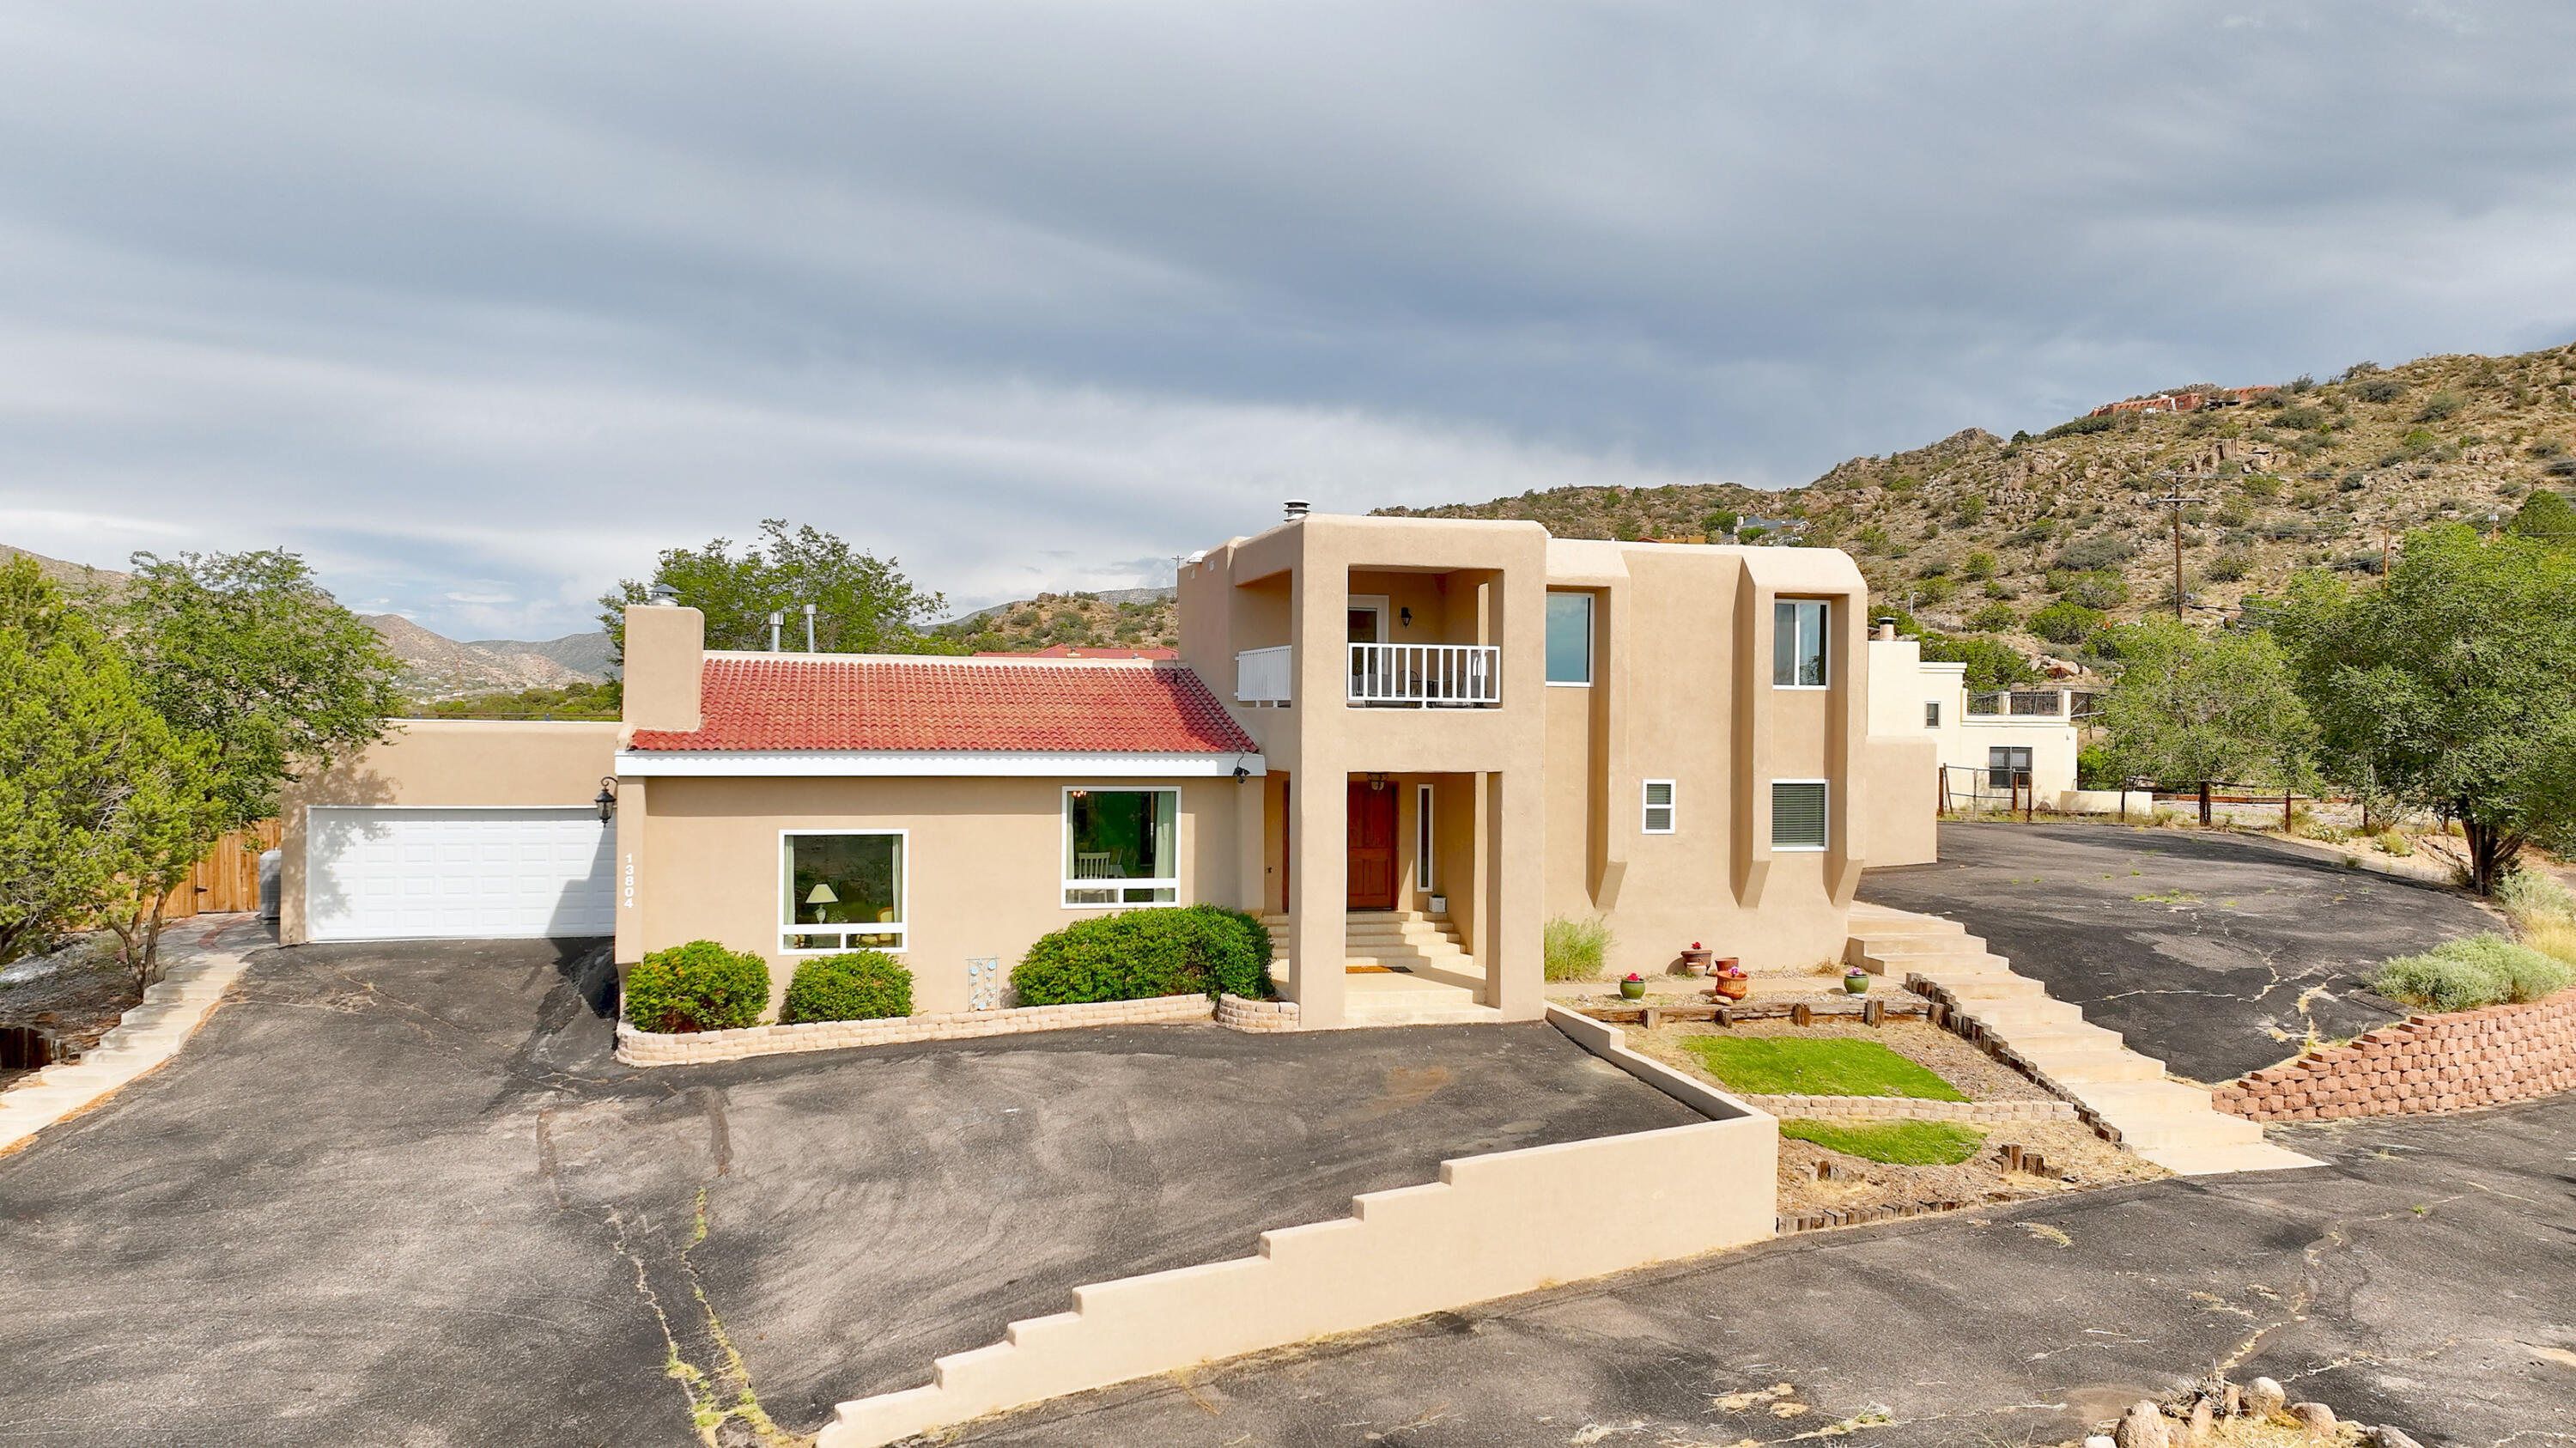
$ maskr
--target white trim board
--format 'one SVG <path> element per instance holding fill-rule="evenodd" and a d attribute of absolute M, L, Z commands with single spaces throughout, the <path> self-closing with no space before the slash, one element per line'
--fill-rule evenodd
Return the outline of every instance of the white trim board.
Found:
<path fill-rule="evenodd" d="M 1238 765 L 1254 778 L 1267 774 L 1261 753 L 1185 753 L 994 751 L 618 751 L 615 763 L 619 777 L 1041 777 L 1121 779 L 1231 777 Z"/>

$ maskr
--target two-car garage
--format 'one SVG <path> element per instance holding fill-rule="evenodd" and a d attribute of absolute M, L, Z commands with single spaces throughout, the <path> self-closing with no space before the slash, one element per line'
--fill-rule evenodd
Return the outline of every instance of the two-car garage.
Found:
<path fill-rule="evenodd" d="M 313 806 L 306 815 L 306 930 L 311 941 L 443 938 L 556 938 L 613 934 L 610 831 L 593 808 L 481 807 L 422 808 Z"/>

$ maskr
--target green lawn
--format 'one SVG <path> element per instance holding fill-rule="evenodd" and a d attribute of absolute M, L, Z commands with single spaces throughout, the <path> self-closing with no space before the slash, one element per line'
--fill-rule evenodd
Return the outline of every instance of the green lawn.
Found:
<path fill-rule="evenodd" d="M 1815 1120 L 1783 1120 L 1778 1128 L 1783 1137 L 1807 1141 L 1837 1151 L 1884 1163 L 1920 1165 L 1949 1165 L 1965 1161 L 1979 1151 L 1986 1134 L 1983 1129 L 1948 1121 L 1897 1120 L 1857 1125 L 1837 1125 Z"/>
<path fill-rule="evenodd" d="M 1751 1094 L 1895 1096 L 1962 1102 L 1967 1097 L 1935 1073 L 1877 1042 L 1844 1038 L 1699 1036 L 1684 1041 L 1709 1072 L 1732 1089 Z"/>

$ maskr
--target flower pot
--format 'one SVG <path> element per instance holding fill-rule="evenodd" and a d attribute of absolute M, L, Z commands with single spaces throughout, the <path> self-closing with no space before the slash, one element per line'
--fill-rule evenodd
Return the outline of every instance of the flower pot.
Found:
<path fill-rule="evenodd" d="M 1696 977 L 1706 975 L 1711 967 L 1713 952 L 1706 949 L 1686 949 L 1679 953 L 1685 974 Z"/>
<path fill-rule="evenodd" d="M 1845 974 L 1843 985 L 1847 993 L 1857 995 L 1866 993 L 1870 984 L 1870 978 L 1866 973 L 1856 971 Z"/>
<path fill-rule="evenodd" d="M 1712 981 L 1712 997 L 1736 1001 L 1744 1000 L 1749 994 L 1750 985 L 1749 978 L 1720 976 Z"/>
<path fill-rule="evenodd" d="M 1619 989 L 1623 998 L 1634 1000 L 1643 998 L 1646 992 L 1646 983 L 1642 980 L 1629 981 L 1624 980 L 1619 983 Z"/>
<path fill-rule="evenodd" d="M 1431 894 L 1428 899 L 1429 913 L 1436 915 L 1446 915 L 1449 909 L 1448 898 L 1443 894 Z"/>

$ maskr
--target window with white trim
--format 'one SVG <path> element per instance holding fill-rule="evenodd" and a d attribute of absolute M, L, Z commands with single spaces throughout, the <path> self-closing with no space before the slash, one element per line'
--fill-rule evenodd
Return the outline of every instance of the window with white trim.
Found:
<path fill-rule="evenodd" d="M 1422 784 L 1417 787 L 1416 830 L 1416 861 L 1415 878 L 1417 890 L 1428 892 L 1434 888 L 1434 794 L 1432 784 Z"/>
<path fill-rule="evenodd" d="M 1925 701 L 1925 728 L 1941 728 L 1941 701 Z"/>
<path fill-rule="evenodd" d="M 1827 653 L 1826 632 L 1830 611 L 1826 601 L 1813 599 L 1776 599 L 1775 604 L 1774 647 L 1774 687 L 1802 688 L 1827 686 Z"/>
<path fill-rule="evenodd" d="M 905 878 L 906 831 L 782 831 L 782 950 L 789 953 L 874 949 L 901 952 L 906 945 Z"/>
<path fill-rule="evenodd" d="M 1063 906 L 1073 908 L 1176 903 L 1178 886 L 1177 826 L 1179 791 L 1174 789 L 1104 789 L 1068 786 L 1064 792 Z"/>
<path fill-rule="evenodd" d="M 1648 834 L 1670 834 L 1675 832 L 1675 781 L 1665 780 L 1643 780 L 1642 832 Z"/>
<path fill-rule="evenodd" d="M 1771 847 L 1776 851 L 1823 851 L 1827 846 L 1827 782 L 1822 780 L 1775 780 L 1772 784 Z"/>

